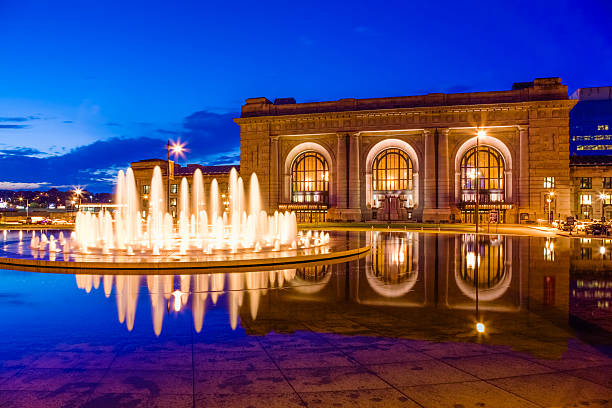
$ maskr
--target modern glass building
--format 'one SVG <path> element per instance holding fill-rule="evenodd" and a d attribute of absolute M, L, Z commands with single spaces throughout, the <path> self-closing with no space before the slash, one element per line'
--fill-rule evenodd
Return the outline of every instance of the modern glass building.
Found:
<path fill-rule="evenodd" d="M 578 102 L 570 113 L 570 155 L 612 155 L 612 86 L 607 87 L 579 88 L 570 96 L 570 99 L 576 99 Z"/>

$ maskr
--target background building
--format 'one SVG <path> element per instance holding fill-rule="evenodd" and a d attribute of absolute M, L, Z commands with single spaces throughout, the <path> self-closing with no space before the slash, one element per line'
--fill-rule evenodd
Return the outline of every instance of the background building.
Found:
<path fill-rule="evenodd" d="M 606 156 L 571 156 L 572 214 L 578 219 L 601 219 L 603 215 L 607 221 L 612 219 L 612 155 Z"/>
<path fill-rule="evenodd" d="M 223 204 L 225 204 L 225 198 L 229 191 L 229 174 L 232 168 L 236 168 L 239 173 L 241 166 L 204 166 L 197 164 L 189 164 L 183 167 L 175 163 L 171 160 L 153 159 L 148 159 L 131 163 L 131 167 L 134 173 L 136 184 L 141 200 L 141 208 L 146 211 L 148 208 L 148 201 L 153 173 L 154 167 L 159 166 L 161 170 L 164 189 L 169 200 L 169 210 L 173 217 L 177 217 L 177 208 L 182 178 L 186 178 L 191 191 L 193 176 L 196 169 L 200 169 L 203 175 L 204 187 L 204 191 L 210 191 L 210 186 L 213 179 L 217 180 Z M 170 191 L 168 195 L 168 187 Z"/>
<path fill-rule="evenodd" d="M 337 101 L 297 104 L 293 98 L 276 99 L 274 103 L 265 98 L 248 98 L 237 121 L 241 128 L 241 167 L 243 175 L 258 174 L 265 208 L 289 208 L 299 210 L 299 220 L 321 219 L 354 221 L 380 219 L 385 220 L 416 220 L 430 222 L 474 222 L 475 204 L 478 198 L 480 220 L 489 220 L 492 212 L 503 223 L 570 216 L 569 113 L 577 101 L 568 99 L 568 91 L 559 78 L 540 78 L 532 82 L 515 84 L 510 91 L 451 94 L 440 93 L 416 96 L 367 99 L 342 99 Z M 477 158 L 479 171 L 479 187 L 475 181 Z"/>
<path fill-rule="evenodd" d="M 569 98 L 579 101 L 570 113 L 570 155 L 612 155 L 612 86 L 607 87 L 579 88 Z"/>

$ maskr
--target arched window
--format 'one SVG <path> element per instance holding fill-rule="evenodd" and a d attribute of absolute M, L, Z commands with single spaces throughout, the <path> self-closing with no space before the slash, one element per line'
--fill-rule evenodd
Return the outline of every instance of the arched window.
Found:
<path fill-rule="evenodd" d="M 373 162 L 372 173 L 373 191 L 387 191 L 412 190 L 413 168 L 412 162 L 405 151 L 395 148 L 390 148 L 383 151 L 377 155 Z"/>
<path fill-rule="evenodd" d="M 505 202 L 505 192 L 504 163 L 502 155 L 492 147 L 486 146 L 480 146 L 477 151 L 476 147 L 469 149 L 461 160 L 461 185 L 462 193 L 461 198 L 462 202 L 476 202 L 476 179 L 478 178 L 479 182 L 479 203 Z M 478 166 L 475 164 L 478 156 Z M 475 175 L 478 168 L 478 177 Z"/>
<path fill-rule="evenodd" d="M 313 202 L 328 203 L 329 179 L 329 172 L 328 163 L 322 155 L 316 152 L 309 151 L 299 154 L 295 159 L 291 168 L 291 190 L 293 202 Z"/>

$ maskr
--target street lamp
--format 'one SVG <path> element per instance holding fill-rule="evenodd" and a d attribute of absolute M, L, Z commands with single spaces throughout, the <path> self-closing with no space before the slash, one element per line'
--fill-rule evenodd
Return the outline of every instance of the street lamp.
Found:
<path fill-rule="evenodd" d="M 555 193 L 553 192 L 555 191 L 550 191 L 546 200 L 548 204 L 548 219 L 549 223 L 552 223 L 553 218 L 551 212 L 551 204 Z"/>
<path fill-rule="evenodd" d="M 80 211 L 81 201 L 81 197 L 83 193 L 83 189 L 80 187 L 75 187 L 74 192 L 75 196 L 78 197 L 78 207 Z"/>
<path fill-rule="evenodd" d="M 171 152 L 174 156 L 175 161 L 179 156 L 184 157 L 184 153 L 187 149 L 185 148 L 186 142 L 181 143 L 179 138 L 179 141 L 174 141 L 168 140 L 166 145 L 167 151 L 167 175 L 168 179 L 167 188 L 167 208 L 169 213 L 171 207 L 170 203 L 170 158 Z"/>
<path fill-rule="evenodd" d="M 29 216 L 29 199 L 26 199 L 26 218 L 30 217 Z M 19 201 L 21 202 L 23 201 L 23 197 L 19 197 Z"/>
<path fill-rule="evenodd" d="M 601 203 L 601 221 L 602 223 L 605 222 L 604 209 L 604 202 L 605 204 L 606 195 L 603 191 L 600 195 Z"/>
<path fill-rule="evenodd" d="M 476 164 L 476 171 L 475 175 L 476 185 L 476 189 L 475 212 L 475 225 L 476 235 L 478 235 L 479 229 L 479 191 L 480 187 L 479 170 L 479 141 L 480 137 L 486 137 L 486 130 L 478 130 L 476 137 L 476 158 L 475 156 Z"/>

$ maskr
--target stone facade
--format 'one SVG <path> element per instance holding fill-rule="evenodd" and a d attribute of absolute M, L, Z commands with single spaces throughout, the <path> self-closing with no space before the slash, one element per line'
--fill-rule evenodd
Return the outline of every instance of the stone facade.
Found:
<path fill-rule="evenodd" d="M 549 217 L 547 198 L 550 190 L 545 183 L 546 177 L 554 177 L 554 218 L 572 216 L 569 156 L 569 113 L 576 102 L 568 99 L 568 91 L 559 78 L 541 78 L 532 82 L 515 84 L 510 91 L 451 94 L 431 94 L 418 96 L 366 99 L 342 99 L 337 101 L 299 104 L 290 98 L 270 102 L 267 98 L 249 98 L 242 107 L 241 117 L 235 120 L 241 127 L 241 173 L 248 176 L 254 171 L 258 176 L 265 208 L 273 210 L 292 201 L 291 181 L 293 160 L 303 151 L 315 151 L 324 157 L 329 166 L 328 220 L 359 221 L 373 219 L 380 203 L 372 192 L 372 164 L 379 153 L 389 148 L 399 149 L 408 155 L 412 164 L 412 203 L 407 213 L 410 220 L 440 222 L 461 221 L 474 206 L 462 198 L 461 161 L 468 151 L 477 144 L 490 147 L 503 156 L 504 172 L 504 192 L 502 198 L 489 205 L 482 205 L 480 209 L 503 211 L 506 222 L 532 221 Z M 477 138 L 478 130 L 486 132 Z"/>
<path fill-rule="evenodd" d="M 148 191 L 146 186 L 150 187 L 153 171 L 156 166 L 159 166 L 162 174 L 162 180 L 165 192 L 170 201 L 169 209 L 171 214 L 175 217 L 180 190 L 180 186 L 183 176 L 188 182 L 190 190 L 192 184 L 194 171 L 198 168 L 202 171 L 204 188 L 204 192 L 209 192 L 213 178 L 217 180 L 220 194 L 228 194 L 229 188 L 229 173 L 232 167 L 234 167 L 239 172 L 241 166 L 205 166 L 194 164 L 189 164 L 183 167 L 171 161 L 159 159 L 147 159 L 131 163 L 131 167 L 133 171 L 137 189 L 141 198 L 141 208 L 148 209 Z M 168 171 L 171 177 L 168 180 Z M 168 188 L 170 188 L 170 194 L 168 194 Z"/>

